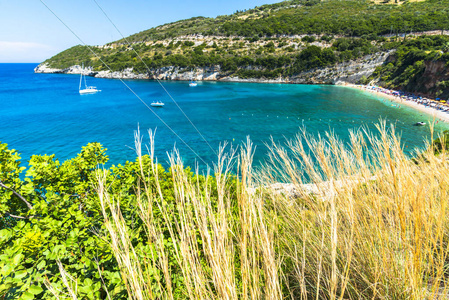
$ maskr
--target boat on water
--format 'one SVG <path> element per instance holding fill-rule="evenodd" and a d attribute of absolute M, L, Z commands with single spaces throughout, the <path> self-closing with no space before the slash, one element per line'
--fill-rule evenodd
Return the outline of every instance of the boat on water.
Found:
<path fill-rule="evenodd" d="M 84 73 L 84 65 L 80 74 L 79 92 L 81 95 L 84 94 L 93 94 L 101 91 L 102 90 L 98 90 L 95 86 L 87 86 L 86 81 L 86 75 L 82 74 Z M 82 88 L 83 77 L 84 75 L 84 88 Z"/>
<path fill-rule="evenodd" d="M 418 122 L 413 125 L 415 126 L 423 126 L 427 124 L 424 122 Z"/>
<path fill-rule="evenodd" d="M 192 80 L 193 81 L 190 81 L 189 85 L 190 87 L 194 87 L 197 86 L 197 82 L 196 82 Z"/>
<path fill-rule="evenodd" d="M 156 102 L 152 102 L 151 105 L 153 107 L 164 107 L 165 104 L 163 102 L 157 101 Z"/>

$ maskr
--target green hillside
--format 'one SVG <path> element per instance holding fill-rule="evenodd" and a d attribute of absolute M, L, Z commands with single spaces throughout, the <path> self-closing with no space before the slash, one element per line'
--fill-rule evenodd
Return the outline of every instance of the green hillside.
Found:
<path fill-rule="evenodd" d="M 421 94 L 447 98 L 449 97 L 449 36 L 430 36 L 416 39 L 407 40 L 398 45 L 396 51 L 386 63 L 375 71 L 370 79 L 378 79 L 381 85 L 387 87 Z"/>
<path fill-rule="evenodd" d="M 214 19 L 201 17 L 180 21 L 150 29 L 131 36 L 127 40 L 134 42 L 165 39 L 185 35 L 200 34 L 208 36 L 214 35 L 221 36 L 263 37 L 278 35 L 320 34 L 344 35 L 348 36 L 379 35 L 399 32 L 422 31 L 449 28 L 449 1 L 445 0 L 440 1 L 406 2 L 400 5 L 392 4 L 377 4 L 370 1 L 350 0 L 339 1 L 331 0 L 320 1 L 316 0 L 293 0 L 270 5 L 265 5 L 249 10 L 240 12 L 227 16 L 220 16 Z"/>
<path fill-rule="evenodd" d="M 108 70 L 99 57 L 114 71 L 121 71 L 132 67 L 134 73 L 151 74 L 163 67 L 173 66 L 185 71 L 198 67 L 219 68 L 221 76 L 237 76 L 241 78 L 260 78 L 271 79 L 292 76 L 313 69 L 332 66 L 338 63 L 354 60 L 366 55 L 395 49 L 413 38 L 420 41 L 427 37 L 411 37 L 410 33 L 445 30 L 449 30 L 449 0 L 430 0 L 418 2 L 378 3 L 367 1 L 345 0 L 304 1 L 294 0 L 270 5 L 265 5 L 230 15 L 213 18 L 198 17 L 159 26 L 130 36 L 126 39 L 132 46 L 128 45 L 124 39 L 93 48 L 97 55 L 93 55 L 86 46 L 76 46 L 60 53 L 44 62 L 48 67 L 62 69 L 78 64 L 93 67 L 94 71 Z M 400 76 L 401 70 L 397 70 L 385 81 L 389 86 L 405 88 L 414 87 L 413 83 L 402 83 L 395 76 Z M 437 43 L 427 50 L 425 42 L 417 42 L 414 47 L 420 51 L 440 51 L 443 43 Z M 377 75 L 385 74 L 386 70 L 378 70 Z M 150 67 L 150 72 L 146 69 L 145 64 Z M 405 38 L 404 32 L 410 35 Z M 425 88 L 426 83 L 419 85 Z M 138 56 L 143 58 L 143 63 Z"/>
<path fill-rule="evenodd" d="M 382 43 L 365 39 L 336 38 L 330 41 L 318 40 L 327 47 L 321 47 L 308 43 L 315 38 L 307 37 L 288 42 L 281 39 L 263 39 L 256 44 L 246 40 L 238 40 L 227 39 L 214 41 L 212 45 L 202 44 L 195 46 L 189 41 L 172 43 L 166 46 L 160 43 L 147 45 L 143 43 L 132 46 L 152 70 L 168 66 L 175 66 L 188 69 L 195 67 L 208 67 L 218 65 L 223 73 L 230 72 L 242 77 L 259 77 L 274 78 L 280 75 L 289 76 L 314 68 L 329 66 L 339 62 L 357 58 L 365 55 L 388 49 L 392 43 Z M 127 68 L 133 68 L 136 73 L 147 73 L 146 67 L 138 58 L 135 52 L 126 46 L 120 46 L 112 49 L 94 49 L 103 61 L 115 71 L 123 70 Z M 53 68 L 66 68 L 73 65 L 82 63 L 86 66 L 91 66 L 98 71 L 107 69 L 102 62 L 96 57 L 84 46 L 75 46 L 46 61 Z M 291 42 L 298 45 L 296 49 L 290 46 Z M 248 69 L 248 67 L 257 68 L 257 70 Z"/>

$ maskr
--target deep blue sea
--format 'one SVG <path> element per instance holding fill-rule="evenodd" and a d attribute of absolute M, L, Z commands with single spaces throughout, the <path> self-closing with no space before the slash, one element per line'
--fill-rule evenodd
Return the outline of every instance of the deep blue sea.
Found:
<path fill-rule="evenodd" d="M 32 154 L 55 154 L 58 159 L 63 160 L 74 157 L 88 142 L 99 142 L 107 148 L 111 163 L 116 164 L 135 159 L 134 142 L 134 132 L 139 126 L 144 136 L 144 143 L 148 143 L 147 130 L 157 128 L 155 150 L 160 163 L 166 164 L 168 152 L 175 146 L 179 149 L 186 165 L 193 166 L 198 159 L 177 137 L 118 80 L 87 77 L 88 85 L 96 86 L 103 91 L 92 95 L 78 95 L 79 75 L 51 74 L 36 74 L 32 71 L 38 64 L 0 64 L 0 141 L 19 151 L 23 160 L 28 160 Z M 199 82 L 197 87 L 189 87 L 188 82 L 163 82 L 165 87 L 213 147 L 217 149 L 225 140 L 239 146 L 249 136 L 257 148 L 255 155 L 256 163 L 266 158 L 266 144 L 272 136 L 277 141 L 292 138 L 303 124 L 309 133 L 316 134 L 332 130 L 344 140 L 348 138 L 348 130 L 359 128 L 364 125 L 375 131 L 374 124 L 383 118 L 395 124 L 406 148 L 424 147 L 423 141 L 431 135 L 428 126 L 420 127 L 412 126 L 415 122 L 432 119 L 407 107 L 394 107 L 391 102 L 362 91 L 337 86 L 208 82 Z M 214 154 L 157 82 L 144 80 L 126 80 L 127 84 L 148 104 L 155 100 L 165 101 L 165 107 L 153 110 L 208 163 L 215 162 Z M 449 128 L 441 122 L 436 127 L 437 131 Z"/>

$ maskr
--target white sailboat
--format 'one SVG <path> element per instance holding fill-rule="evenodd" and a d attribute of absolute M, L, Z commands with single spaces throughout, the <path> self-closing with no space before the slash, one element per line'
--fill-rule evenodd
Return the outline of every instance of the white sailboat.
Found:
<path fill-rule="evenodd" d="M 91 94 L 96 93 L 101 91 L 102 90 L 98 90 L 95 86 L 87 86 L 86 81 L 86 75 L 84 75 L 84 87 L 82 90 L 82 85 L 84 69 L 84 66 L 82 66 L 82 70 L 80 74 L 79 92 L 81 95 L 84 94 Z"/>

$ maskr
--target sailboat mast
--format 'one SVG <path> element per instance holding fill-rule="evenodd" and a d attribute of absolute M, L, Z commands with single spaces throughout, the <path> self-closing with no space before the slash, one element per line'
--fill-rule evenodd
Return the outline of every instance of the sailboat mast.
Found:
<path fill-rule="evenodd" d="M 80 77 L 79 90 L 81 90 L 82 76 L 82 72 L 81 70 Z"/>

